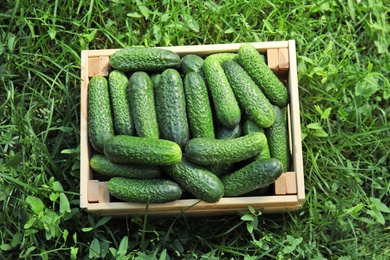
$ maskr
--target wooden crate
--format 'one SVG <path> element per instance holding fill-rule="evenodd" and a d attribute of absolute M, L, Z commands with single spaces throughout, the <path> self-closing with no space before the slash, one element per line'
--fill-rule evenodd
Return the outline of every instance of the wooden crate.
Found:
<path fill-rule="evenodd" d="M 146 209 L 149 215 L 177 215 L 183 212 L 187 215 L 201 215 L 234 214 L 241 210 L 246 210 L 249 205 L 265 213 L 276 213 L 296 210 L 300 208 L 305 196 L 301 140 L 300 115 L 298 89 L 295 40 L 287 41 L 263 42 L 252 42 L 256 49 L 267 57 L 268 65 L 281 80 L 287 84 L 290 96 L 290 102 L 288 106 L 288 119 L 290 143 L 292 158 L 292 171 L 283 174 L 274 184 L 272 194 L 264 196 L 252 196 L 229 198 L 223 198 L 216 203 L 210 203 L 194 199 L 181 199 L 170 203 L 145 205 L 135 203 L 119 202 L 110 197 L 107 187 L 107 182 L 96 180 L 92 170 L 89 165 L 89 160 L 93 154 L 93 150 L 89 144 L 87 130 L 87 95 L 89 79 L 95 75 L 108 76 L 110 69 L 109 58 L 118 49 L 96 50 L 86 50 L 81 53 L 81 142 L 80 197 L 80 207 L 94 213 L 111 216 L 133 214 L 145 214 Z M 221 44 L 190 46 L 162 47 L 177 52 L 181 56 L 191 53 L 203 56 L 220 52 L 237 52 L 240 44 Z"/>

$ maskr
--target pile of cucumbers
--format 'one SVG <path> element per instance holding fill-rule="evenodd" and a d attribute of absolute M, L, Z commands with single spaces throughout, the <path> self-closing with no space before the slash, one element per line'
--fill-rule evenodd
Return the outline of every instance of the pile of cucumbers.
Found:
<path fill-rule="evenodd" d="M 88 135 L 90 144 L 94 151 L 89 163 L 95 173 L 108 179 L 108 189 L 111 195 L 122 201 L 141 203 L 162 203 L 174 201 L 182 198 L 184 192 L 198 199 L 208 202 L 217 202 L 223 197 L 241 196 L 271 185 L 284 172 L 290 169 L 290 152 L 287 126 L 286 107 L 289 101 L 288 89 L 267 66 L 265 57 L 249 43 L 242 43 L 237 53 L 216 53 L 203 57 L 193 54 L 188 54 L 182 57 L 168 49 L 131 47 L 119 50 L 110 57 L 111 72 L 108 77 L 94 76 L 90 79 L 88 87 Z"/>

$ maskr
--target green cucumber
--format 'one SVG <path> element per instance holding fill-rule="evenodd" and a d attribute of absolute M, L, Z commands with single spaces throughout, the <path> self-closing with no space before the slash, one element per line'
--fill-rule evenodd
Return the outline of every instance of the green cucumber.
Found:
<path fill-rule="evenodd" d="M 220 63 L 225 62 L 223 61 L 231 60 L 239 62 L 238 61 L 238 54 L 236 53 L 231 53 L 225 52 L 227 53 L 216 53 L 212 54 L 207 57 L 208 59 L 212 59 L 218 61 Z"/>
<path fill-rule="evenodd" d="M 280 161 L 274 158 L 267 159 L 258 159 L 253 162 L 234 172 L 221 177 L 221 180 L 224 185 L 225 189 L 224 197 L 239 196 L 245 194 L 260 188 L 265 187 L 275 182 L 277 178 L 281 175 L 283 171 L 283 167 Z"/>
<path fill-rule="evenodd" d="M 212 102 L 218 121 L 224 126 L 228 128 L 232 128 L 240 123 L 241 117 L 241 111 L 239 105 L 232 89 L 219 61 L 215 59 L 210 58 L 206 58 L 203 64 L 203 67 L 211 96 Z"/>
<path fill-rule="evenodd" d="M 246 135 L 251 134 L 249 133 L 259 132 L 263 134 L 265 134 L 265 133 L 264 129 L 260 127 L 256 124 L 254 123 L 250 120 L 246 120 L 243 125 L 243 134 Z M 271 158 L 268 142 L 268 140 L 267 139 L 267 143 L 260 153 L 256 158 L 263 158 L 261 159 Z"/>
<path fill-rule="evenodd" d="M 242 131 L 243 135 L 246 135 L 255 132 L 260 132 L 265 134 L 265 132 L 263 128 L 259 126 L 249 119 L 246 119 L 244 122 L 242 127 Z"/>
<path fill-rule="evenodd" d="M 109 139 L 114 136 L 115 133 L 113 119 L 112 115 L 110 98 L 109 93 L 108 83 L 105 77 L 99 76 L 93 76 L 90 80 L 88 86 L 88 95 L 87 99 L 88 107 L 88 114 L 87 121 L 88 135 L 90 143 L 96 152 L 101 153 L 103 152 L 104 143 Z"/>
<path fill-rule="evenodd" d="M 161 170 L 157 166 L 151 165 L 131 164 L 115 163 L 107 159 L 107 157 L 101 154 L 94 154 L 90 160 L 90 165 L 93 170 L 98 173 L 104 176 L 111 177 L 122 177 L 142 179 L 159 178 L 161 175 Z"/>
<path fill-rule="evenodd" d="M 116 134 L 121 135 L 134 135 L 134 129 L 133 122 L 131 114 L 130 107 L 128 100 L 126 97 L 126 91 L 129 81 L 127 77 L 124 73 L 117 70 L 114 70 L 110 72 L 108 80 L 113 117 Z"/>
<path fill-rule="evenodd" d="M 201 74 L 202 76 L 203 72 L 202 65 L 203 65 L 204 59 L 201 57 L 197 55 L 193 54 L 187 54 L 182 58 L 181 65 L 181 71 L 182 71 L 184 75 L 190 72 L 196 72 Z"/>
<path fill-rule="evenodd" d="M 127 93 L 131 109 L 131 112 L 135 127 L 136 132 L 139 137 L 159 138 L 159 131 L 156 112 L 154 98 L 153 84 L 151 79 L 147 73 L 142 71 L 138 71 L 133 73 L 130 78 L 129 81 Z"/>
<path fill-rule="evenodd" d="M 265 130 L 267 138 L 269 142 L 269 148 L 271 157 L 279 159 L 282 163 L 284 172 L 288 171 L 290 168 L 290 162 L 291 158 L 289 140 L 289 136 L 287 124 L 287 111 L 286 107 L 282 108 L 277 106 L 273 106 L 274 111 L 275 115 L 275 121 L 273 125 L 269 128 Z"/>
<path fill-rule="evenodd" d="M 180 186 L 176 183 L 170 180 L 164 179 L 132 179 L 120 177 L 112 177 L 108 182 L 108 190 L 111 195 L 119 199 L 127 202 L 140 203 L 165 203 L 175 201 L 181 197 L 182 193 Z"/>
<path fill-rule="evenodd" d="M 184 147 L 189 139 L 189 128 L 186 111 L 186 104 L 183 84 L 182 79 L 178 71 L 173 69 L 168 69 L 161 73 L 159 82 L 157 86 L 155 86 L 155 97 L 157 117 L 160 134 L 160 138 L 176 142 L 180 147 Z"/>
<path fill-rule="evenodd" d="M 184 88 L 186 103 L 188 121 L 191 133 L 194 138 L 200 137 L 215 138 L 213 119 L 211 107 L 207 89 L 206 85 L 200 74 L 196 72 L 188 72 L 184 78 Z"/>
<path fill-rule="evenodd" d="M 218 177 L 203 167 L 189 162 L 183 158 L 181 161 L 173 165 L 164 167 L 164 171 L 182 187 L 186 190 L 191 194 L 197 198 L 203 200 L 207 202 L 216 202 L 220 200 L 224 193 L 224 187 L 222 183 Z"/>
<path fill-rule="evenodd" d="M 216 131 L 216 138 L 219 139 L 231 139 L 240 137 L 242 132 L 242 127 L 240 123 L 233 128 L 229 129 L 222 126 L 221 125 L 217 126 Z M 218 163 L 209 166 L 208 169 L 216 175 L 219 176 L 232 172 L 237 167 L 236 163 Z"/>
<path fill-rule="evenodd" d="M 153 87 L 154 87 L 158 84 L 160 77 L 161 74 L 159 73 L 152 73 L 150 77 L 153 83 Z"/>
<path fill-rule="evenodd" d="M 113 68 L 124 72 L 131 71 L 145 71 L 160 72 L 166 69 L 171 68 L 179 68 L 181 61 L 180 56 L 176 53 L 167 49 L 158 48 L 154 47 L 129 47 L 116 51 L 110 58 L 110 63 Z"/>
<path fill-rule="evenodd" d="M 281 107 L 285 107 L 288 103 L 289 100 L 288 91 L 286 87 L 270 69 L 265 62 L 265 58 L 258 52 L 254 46 L 248 43 L 243 43 L 240 47 L 238 51 L 239 62 L 262 91 L 272 104 L 277 105 Z"/>
<path fill-rule="evenodd" d="M 242 132 L 242 128 L 241 124 L 239 124 L 232 128 L 228 128 L 221 126 L 217 126 L 216 129 L 216 139 L 231 139 L 236 138 L 241 136 Z"/>
<path fill-rule="evenodd" d="M 223 68 L 236 97 L 240 105 L 249 118 L 257 124 L 262 127 L 269 127 L 274 123 L 275 117 L 272 105 L 269 101 L 243 68 L 235 61 L 226 61 L 221 64 Z"/>
<path fill-rule="evenodd" d="M 185 148 L 185 154 L 187 159 L 192 162 L 201 165 L 207 165 L 231 163 L 242 161 L 258 155 L 261 150 L 264 146 L 266 142 L 265 135 L 260 133 L 254 133 L 249 135 L 231 139 L 221 139 L 199 138 L 192 138 L 187 144 Z"/>
<path fill-rule="evenodd" d="M 122 163 L 156 165 L 168 165 L 173 164 L 181 160 L 182 154 L 181 148 L 176 143 L 167 140 L 150 138 L 133 136 L 117 135 L 105 142 L 104 149 L 104 153 L 108 159 L 113 162 Z"/>

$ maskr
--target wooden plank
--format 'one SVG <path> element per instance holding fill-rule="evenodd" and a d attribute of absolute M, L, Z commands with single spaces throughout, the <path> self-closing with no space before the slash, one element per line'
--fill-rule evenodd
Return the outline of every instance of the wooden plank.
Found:
<path fill-rule="evenodd" d="M 109 56 L 100 56 L 98 57 L 89 57 L 88 62 L 88 76 L 91 77 L 96 76 L 94 75 L 107 76 L 109 75 L 110 68 L 109 63 Z"/>
<path fill-rule="evenodd" d="M 290 102 L 289 107 L 290 111 L 289 118 L 289 125 L 291 125 L 291 136 L 290 136 L 292 144 L 291 149 L 293 157 L 292 164 L 293 162 L 293 169 L 296 174 L 297 194 L 299 202 L 302 203 L 305 198 L 304 176 L 303 167 L 302 141 L 301 134 L 300 109 L 299 101 L 298 82 L 298 78 L 296 58 L 296 49 L 294 40 L 289 40 L 289 60 L 290 66 L 288 74 L 288 86 L 290 97 Z"/>
<path fill-rule="evenodd" d="M 267 49 L 267 64 L 270 69 L 277 75 L 278 74 L 279 66 L 279 54 L 278 49 L 274 48 L 270 49 Z"/>
<path fill-rule="evenodd" d="M 199 210 L 195 211 L 191 210 L 186 211 L 174 210 L 168 211 L 152 212 L 148 211 L 148 217 L 174 217 L 179 215 L 183 213 L 187 216 L 216 216 L 233 215 L 237 215 L 243 209 L 234 209 L 230 208 L 226 209 L 220 209 L 213 211 L 207 210 Z M 98 214 L 101 216 L 107 216 L 124 217 L 130 214 L 138 214 L 142 215 L 146 212 L 144 209 L 139 211 L 131 211 L 124 209 L 112 209 L 98 210 L 94 209 L 89 212 Z M 301 209 L 301 204 L 298 204 L 289 206 L 269 207 L 254 207 L 255 211 L 260 211 L 264 214 L 268 214 L 283 213 L 294 211 Z M 96 203 L 91 205 L 97 205 Z M 102 204 L 105 205 L 110 205 L 108 204 Z"/>
<path fill-rule="evenodd" d="M 99 57 L 90 57 L 88 60 L 88 76 L 91 77 L 96 76 L 94 75 L 99 75 Z"/>
<path fill-rule="evenodd" d="M 284 175 L 286 175 L 286 194 L 297 194 L 296 180 L 296 176 L 295 172 L 288 172 Z"/>
<path fill-rule="evenodd" d="M 283 174 L 275 181 L 275 187 L 274 189 L 275 195 L 285 195 L 287 190 L 286 187 L 286 176 L 287 175 Z"/>
<path fill-rule="evenodd" d="M 89 79 L 88 75 L 89 67 L 88 69 L 89 64 L 88 59 L 89 58 L 87 49 L 81 52 L 81 70 L 80 93 L 80 208 L 86 208 L 88 204 L 88 182 L 92 177 L 92 172 L 89 166 L 89 162 L 91 149 L 90 149 L 88 140 L 87 123 L 87 109 L 88 111 L 87 102 L 87 96 Z"/>
<path fill-rule="evenodd" d="M 182 211 L 191 212 L 195 212 L 199 211 L 213 213 L 211 212 L 218 213 L 219 210 L 248 210 L 247 206 L 251 205 L 255 208 L 280 207 L 297 205 L 297 195 L 287 195 L 283 196 L 263 196 L 224 198 L 215 203 L 211 203 L 194 199 L 183 199 L 171 202 L 158 204 L 149 204 L 148 213 L 178 212 Z M 94 211 L 103 210 L 107 210 L 127 213 L 131 212 L 138 213 L 144 213 L 146 206 L 146 204 L 126 202 L 110 202 L 112 203 L 92 204 L 89 205 L 89 210 Z"/>
<path fill-rule="evenodd" d="M 99 201 L 99 181 L 97 180 L 89 180 L 88 183 L 88 202 L 91 203 L 98 203 Z"/>
<path fill-rule="evenodd" d="M 110 202 L 110 195 L 107 186 L 107 182 L 100 182 L 99 185 L 98 196 L 99 194 L 99 203 L 106 203 Z"/>
<path fill-rule="evenodd" d="M 278 57 L 279 71 L 281 74 L 286 73 L 288 72 L 289 68 L 289 56 L 288 49 L 286 48 L 279 48 L 278 51 Z"/>
<path fill-rule="evenodd" d="M 110 68 L 109 57 L 107 56 L 99 56 L 99 72 L 98 70 L 99 75 L 104 76 L 108 76 L 109 74 Z"/>
<path fill-rule="evenodd" d="M 193 199 L 178 200 L 173 202 L 158 204 L 150 204 L 148 210 L 148 216 L 174 216 L 182 213 L 183 211 L 187 216 L 208 215 L 213 215 L 236 214 L 241 210 L 248 210 L 248 205 L 250 205 L 257 210 L 261 209 L 263 212 L 268 213 L 285 212 L 289 209 L 298 209 L 301 204 L 297 204 L 297 195 L 282 195 L 280 196 L 248 197 L 246 198 L 223 198 L 219 201 L 215 203 L 210 203 Z M 125 202 L 112 202 L 110 203 L 91 203 L 89 206 L 88 211 L 93 213 L 95 212 L 104 215 L 122 216 L 129 214 L 145 214 L 146 206 L 145 204 Z M 270 210 L 267 209 L 277 209 L 282 211 Z"/>
<path fill-rule="evenodd" d="M 181 56 L 183 56 L 189 53 L 200 55 L 207 55 L 220 52 L 238 52 L 239 46 L 243 43 L 233 43 L 231 44 L 213 44 L 203 45 L 181 46 L 157 47 L 155 48 L 160 48 L 167 49 L 173 51 L 177 53 Z M 266 53 L 267 49 L 274 48 L 288 48 L 289 41 L 274 41 L 272 42 L 250 42 L 258 51 L 262 53 Z M 89 50 L 89 57 L 110 56 L 114 53 L 121 49 L 107 49 L 103 50 Z"/>

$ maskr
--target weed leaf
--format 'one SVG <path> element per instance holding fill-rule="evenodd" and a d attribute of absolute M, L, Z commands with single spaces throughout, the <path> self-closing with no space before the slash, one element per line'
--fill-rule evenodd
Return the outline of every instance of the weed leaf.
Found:
<path fill-rule="evenodd" d="M 124 236 L 121 241 L 117 252 L 117 255 L 121 256 L 125 256 L 127 252 L 129 242 L 128 244 L 128 237 L 126 236 Z"/>
<path fill-rule="evenodd" d="M 39 214 L 43 211 L 45 207 L 42 201 L 38 198 L 34 196 L 28 196 L 26 199 L 26 201 L 30 206 L 34 213 Z"/>
<path fill-rule="evenodd" d="M 89 258 L 96 258 L 100 256 L 100 244 L 98 239 L 96 238 L 94 238 L 91 243 L 89 251 Z"/>
<path fill-rule="evenodd" d="M 370 200 L 372 202 L 372 206 L 374 206 L 380 211 L 386 213 L 390 213 L 390 210 L 388 206 L 380 201 L 378 198 L 371 197 Z"/>
<path fill-rule="evenodd" d="M 71 212 L 69 201 L 67 197 L 64 193 L 60 193 L 60 213 Z"/>

